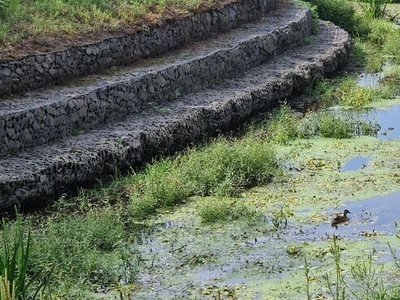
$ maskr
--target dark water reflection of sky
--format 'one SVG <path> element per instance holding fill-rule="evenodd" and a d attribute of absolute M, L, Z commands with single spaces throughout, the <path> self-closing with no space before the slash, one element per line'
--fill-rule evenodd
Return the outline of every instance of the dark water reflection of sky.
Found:
<path fill-rule="evenodd" d="M 383 140 L 396 139 L 400 137 L 400 104 L 388 108 L 387 110 L 375 110 L 375 117 L 378 124 L 380 125 L 381 129 L 378 134 L 378 139 Z"/>
<path fill-rule="evenodd" d="M 302 229 L 305 239 L 313 239 L 317 240 L 323 238 L 329 238 L 334 233 L 351 238 L 355 238 L 364 236 L 375 233 L 382 235 L 388 235 L 392 236 L 397 234 L 398 230 L 396 226 L 396 222 L 400 224 L 400 191 L 385 195 L 373 197 L 365 200 L 344 202 L 341 207 L 324 209 L 331 216 L 338 212 L 343 212 L 344 208 L 352 211 L 349 215 L 350 221 L 346 224 L 339 226 L 337 230 L 332 227 L 329 221 L 315 226 L 307 226 Z"/>

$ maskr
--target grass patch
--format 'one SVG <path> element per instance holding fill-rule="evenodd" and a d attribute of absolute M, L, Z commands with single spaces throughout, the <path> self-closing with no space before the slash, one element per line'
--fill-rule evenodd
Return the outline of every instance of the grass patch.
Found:
<path fill-rule="evenodd" d="M 132 216 L 136 218 L 144 218 L 158 209 L 179 203 L 191 196 L 206 196 L 210 195 L 229 196 L 237 195 L 245 188 L 268 182 L 274 176 L 280 174 L 273 147 L 266 141 L 258 138 L 254 135 L 250 134 L 242 139 L 217 138 L 206 147 L 191 149 L 186 153 L 148 165 L 144 173 L 133 175 L 129 180 L 132 187 L 130 194 L 131 203 L 129 209 Z"/>
<path fill-rule="evenodd" d="M 197 211 L 202 221 L 206 223 L 211 223 L 219 221 L 231 221 L 243 218 L 250 220 L 258 216 L 260 218 L 259 214 L 255 210 L 248 206 L 246 204 L 242 199 L 229 198 L 225 197 L 205 197 L 198 203 Z"/>
<path fill-rule="evenodd" d="M 260 132 L 266 132 L 267 137 L 276 143 L 286 145 L 298 138 L 310 138 L 320 136 L 329 138 L 342 139 L 362 135 L 376 135 L 376 125 L 362 121 L 361 110 L 357 107 L 353 107 L 357 109 L 343 111 L 327 110 L 323 110 L 307 113 L 301 118 L 294 114 L 288 105 L 282 105 L 280 108 L 276 109 L 271 118 L 266 124 L 261 125 Z"/>
<path fill-rule="evenodd" d="M 120 30 L 124 31 L 137 25 L 140 26 L 173 17 L 183 16 L 201 9 L 218 6 L 227 2 L 217 3 L 213 0 L 164 0 L 160 1 L 150 0 L 118 0 L 114 1 L 90 0 L 85 1 L 81 0 L 66 1 L 58 0 L 49 2 L 44 0 L 31 1 L 13 0 L 1 0 L 0 5 L 0 35 L 2 44 L 16 43 L 31 39 L 47 39 L 52 37 L 65 36 L 69 38 L 94 33 L 114 32 Z"/>
<path fill-rule="evenodd" d="M 31 256 L 30 272 L 42 275 L 43 271 L 53 267 L 53 272 L 51 278 L 53 291 L 53 295 L 61 298 L 76 297 L 82 300 L 89 286 L 95 287 L 123 282 L 127 285 L 135 282 L 139 257 L 132 248 L 132 240 L 126 229 L 125 220 L 121 219 L 122 213 L 115 210 L 105 209 L 104 211 L 92 210 L 84 214 L 54 214 L 41 220 L 32 233 L 33 246 Z M 129 256 L 125 254 L 129 250 Z"/>

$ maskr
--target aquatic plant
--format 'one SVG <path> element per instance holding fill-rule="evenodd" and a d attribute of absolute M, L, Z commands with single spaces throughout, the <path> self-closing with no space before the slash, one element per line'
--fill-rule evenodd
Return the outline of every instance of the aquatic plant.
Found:
<path fill-rule="evenodd" d="M 339 100 L 341 104 L 351 106 L 357 109 L 361 109 L 367 105 L 367 104 L 372 102 L 373 98 L 372 97 L 372 90 L 366 87 L 358 87 L 354 86 L 352 87 L 347 87 L 339 88 L 340 97 Z"/>
<path fill-rule="evenodd" d="M 206 147 L 194 148 L 173 158 L 167 158 L 148 165 L 143 173 L 134 173 L 128 181 L 132 187 L 130 191 L 130 204 L 128 209 L 131 215 L 136 218 L 145 218 L 157 209 L 179 203 L 191 196 L 201 196 L 216 195 L 224 197 L 237 195 L 244 189 L 260 183 L 266 183 L 279 173 L 279 166 L 276 159 L 274 147 L 267 141 L 250 134 L 240 139 L 217 138 Z"/>
<path fill-rule="evenodd" d="M 298 136 L 297 128 L 298 122 L 299 124 L 299 119 L 295 117 L 290 107 L 286 104 L 282 104 L 279 108 L 275 109 L 271 115 L 271 119 L 268 123 L 267 130 L 268 137 L 275 142 L 281 144 L 286 144 L 290 141 L 294 139 Z"/>
<path fill-rule="evenodd" d="M 117 207 L 112 208 L 108 207 L 103 211 L 93 208 L 83 213 L 78 212 L 69 214 L 55 212 L 43 218 L 40 223 L 36 225 L 32 235 L 33 243 L 31 258 L 31 271 L 41 276 L 49 266 L 53 266 L 53 271 L 50 278 L 52 282 L 54 296 L 64 299 L 71 297 L 75 299 L 83 299 L 84 285 L 88 290 L 88 285 L 99 285 L 113 283 L 122 281 L 126 284 L 131 284 L 137 272 L 137 253 L 125 245 L 132 244 L 131 237 L 125 231 L 126 227 L 134 227 Z"/>
<path fill-rule="evenodd" d="M 306 290 L 307 300 L 311 300 L 310 286 L 312 279 L 312 277 L 310 275 L 310 268 L 308 264 L 307 258 L 308 257 L 304 256 L 304 272 L 306 279 Z"/>

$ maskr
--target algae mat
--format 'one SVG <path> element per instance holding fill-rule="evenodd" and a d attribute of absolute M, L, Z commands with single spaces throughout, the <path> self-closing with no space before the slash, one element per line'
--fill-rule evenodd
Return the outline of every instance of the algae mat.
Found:
<path fill-rule="evenodd" d="M 331 250 L 333 230 L 329 221 L 333 214 L 347 208 L 352 211 L 351 220 L 348 225 L 339 227 L 336 233 L 341 251 L 341 267 L 345 275 L 350 278 L 351 267 L 359 260 L 365 260 L 369 254 L 373 255 L 374 268 L 393 260 L 387 242 L 395 249 L 400 245 L 397 234 L 396 221 L 400 221 L 400 209 L 397 202 L 400 178 L 400 140 L 381 141 L 371 137 L 361 137 L 347 140 L 318 139 L 298 141 L 289 146 L 279 148 L 278 153 L 290 176 L 283 180 L 249 190 L 240 197 L 229 202 L 233 209 L 239 204 L 250 208 L 254 213 L 237 220 L 203 225 L 199 216 L 199 207 L 205 201 L 229 201 L 222 198 L 193 198 L 181 207 L 164 212 L 153 220 L 152 230 L 143 233 L 137 244 L 142 261 L 138 279 L 140 288 L 133 294 L 135 299 L 306 299 L 305 257 L 309 271 L 309 293 L 314 298 L 329 297 L 330 293 L 326 279 L 335 275 L 334 260 Z M 350 159 L 367 158 L 348 171 L 344 168 Z M 387 265 L 377 276 L 385 277 L 396 270 Z M 363 288 L 359 282 L 350 279 L 351 289 L 358 290 Z"/>

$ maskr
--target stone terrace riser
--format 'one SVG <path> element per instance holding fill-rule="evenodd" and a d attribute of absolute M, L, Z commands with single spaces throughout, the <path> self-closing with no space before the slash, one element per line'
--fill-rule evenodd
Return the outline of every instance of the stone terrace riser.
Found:
<path fill-rule="evenodd" d="M 103 124 L 111 122 L 141 111 L 149 105 L 157 105 L 167 101 L 173 100 L 179 95 L 186 95 L 200 90 L 219 80 L 232 77 L 264 62 L 274 55 L 303 42 L 310 33 L 311 29 L 311 16 L 309 10 L 298 10 L 295 20 L 288 20 L 287 25 L 254 37 L 250 37 L 246 40 L 227 48 L 221 49 L 202 57 L 178 63 L 168 64 L 156 71 L 152 70 L 139 75 L 132 75 L 125 79 L 88 88 L 84 91 L 70 96 L 64 96 L 49 103 L 41 105 L 30 104 L 21 104 L 19 109 L 15 109 L 15 105 L 10 107 L 15 111 L 8 112 L 0 105 L 0 154 L 11 153 L 25 148 L 42 145 L 52 141 L 65 138 L 66 136 L 83 129 L 91 129 Z"/>
<path fill-rule="evenodd" d="M 208 38 L 211 34 L 219 33 L 236 27 L 242 23 L 257 19 L 274 7 L 278 0 L 237 0 L 220 9 L 216 9 L 186 17 L 182 19 L 165 21 L 162 25 L 147 29 L 142 29 L 132 35 L 106 39 L 104 41 L 79 47 L 72 47 L 65 50 L 29 56 L 16 60 L 0 63 L 0 95 L 19 92 L 45 86 L 57 84 L 76 77 L 94 73 L 102 69 L 113 66 L 132 62 L 141 58 L 166 52 L 190 41 Z"/>

